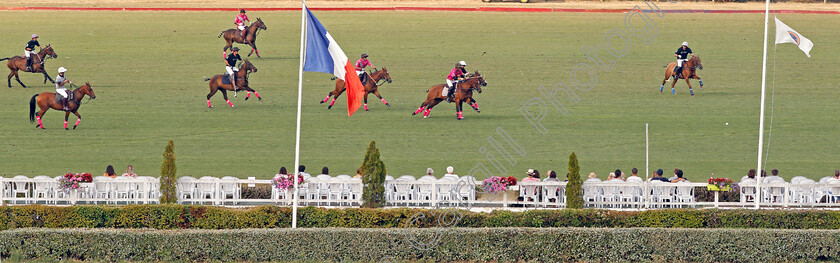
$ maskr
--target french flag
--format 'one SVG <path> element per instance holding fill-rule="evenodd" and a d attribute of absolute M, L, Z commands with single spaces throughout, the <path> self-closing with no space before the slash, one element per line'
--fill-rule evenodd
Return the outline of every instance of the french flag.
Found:
<path fill-rule="evenodd" d="M 306 34 L 304 71 L 329 73 L 334 75 L 338 78 L 344 80 L 346 84 L 348 105 L 348 116 L 351 116 L 361 105 L 361 100 L 364 95 L 364 89 L 359 78 L 355 73 L 355 69 L 346 55 L 327 31 L 306 6 Z"/>

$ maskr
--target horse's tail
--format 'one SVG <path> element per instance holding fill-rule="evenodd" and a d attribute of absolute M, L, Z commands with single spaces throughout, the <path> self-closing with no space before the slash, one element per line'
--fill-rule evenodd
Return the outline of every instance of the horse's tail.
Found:
<path fill-rule="evenodd" d="M 222 31 L 218 37 L 216 38 L 220 38 L 225 32 L 226 31 Z"/>
<path fill-rule="evenodd" d="M 205 78 L 204 81 L 208 81 L 212 79 L 210 78 Z"/>
<path fill-rule="evenodd" d="M 0 59 L 0 61 L 8 60 L 12 58 L 9 57 L 4 58 Z"/>
<path fill-rule="evenodd" d="M 430 90 L 431 89 L 428 89 L 424 92 L 428 93 Z"/>
<path fill-rule="evenodd" d="M 668 64 L 667 64 L 662 67 L 665 68 L 666 68 L 670 65 Z"/>
<path fill-rule="evenodd" d="M 338 78 L 336 77 L 332 77 L 331 80 L 335 80 Z"/>
<path fill-rule="evenodd" d="M 36 99 L 39 95 L 40 94 L 36 94 L 31 98 L 30 103 L 30 112 L 29 114 L 30 122 L 34 122 L 35 120 L 35 113 Z"/>

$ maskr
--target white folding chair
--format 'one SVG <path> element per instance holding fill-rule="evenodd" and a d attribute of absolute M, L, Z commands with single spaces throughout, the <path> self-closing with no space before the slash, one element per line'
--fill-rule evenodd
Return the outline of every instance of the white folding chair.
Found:
<path fill-rule="evenodd" d="M 432 203 L 433 192 L 433 188 L 436 179 L 431 179 L 425 176 L 424 176 L 414 182 L 414 190 L 415 188 L 414 194 L 415 194 L 418 206 L 422 203 L 428 203 L 431 207 Z"/>
<path fill-rule="evenodd" d="M 751 202 L 755 202 L 756 192 L 757 194 L 756 187 L 756 181 L 753 179 L 742 180 L 739 184 L 740 190 L 740 202 L 742 203 Z"/>
<path fill-rule="evenodd" d="M 19 199 L 18 195 L 23 195 L 23 200 L 26 205 L 32 202 L 30 198 L 30 193 L 31 187 L 30 182 L 30 178 L 26 176 L 22 175 L 17 176 L 13 177 L 12 186 L 12 196 L 16 205 Z"/>
<path fill-rule="evenodd" d="M 398 179 L 393 182 L 395 190 L 394 195 L 395 201 L 398 203 L 405 203 L 407 207 L 413 199 L 413 192 L 412 194 L 413 188 L 414 180 Z"/>
<path fill-rule="evenodd" d="M 692 186 L 687 182 L 677 182 L 676 185 L 676 195 L 675 197 L 677 202 L 682 203 L 691 203 L 692 208 L 695 201 L 694 192 L 694 187 Z"/>
<path fill-rule="evenodd" d="M 192 204 L 194 204 L 197 198 L 196 191 L 197 193 L 196 184 L 197 179 L 193 177 L 188 176 L 184 176 L 177 179 L 176 183 L 177 187 L 178 197 L 180 203 L 186 203 L 188 200 Z"/>
<path fill-rule="evenodd" d="M 601 182 L 595 178 L 590 178 L 583 182 L 582 186 L 583 194 L 583 198 L 585 202 L 589 202 L 591 204 L 595 207 L 602 207 L 602 187 L 594 185 Z"/>
<path fill-rule="evenodd" d="M 32 196 L 33 201 L 36 203 L 40 200 L 47 204 L 54 200 L 53 197 L 54 192 L 53 188 L 58 186 L 56 180 L 48 176 L 41 175 L 35 176 L 32 180 L 33 187 Z"/>
<path fill-rule="evenodd" d="M 224 200 L 228 199 L 232 199 L 237 200 L 241 198 L 240 191 L 240 185 L 236 182 L 240 179 L 233 177 L 224 177 L 219 180 L 220 190 L 220 196 L 222 204 L 224 204 Z M 233 201 L 234 206 L 238 202 Z M 230 196 L 230 198 L 227 197 Z"/>
<path fill-rule="evenodd" d="M 195 181 L 196 188 L 197 192 L 197 200 L 202 203 L 205 201 L 209 201 L 213 204 L 218 204 L 219 200 L 218 195 L 219 192 L 217 186 L 219 182 L 219 178 L 205 176 Z"/>

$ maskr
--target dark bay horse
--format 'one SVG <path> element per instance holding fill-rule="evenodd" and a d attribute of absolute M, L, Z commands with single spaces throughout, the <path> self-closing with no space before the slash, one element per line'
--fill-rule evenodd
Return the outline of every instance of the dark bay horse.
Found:
<path fill-rule="evenodd" d="M 472 99 L 473 91 L 474 89 L 480 93 L 482 92 L 481 86 L 486 86 L 487 83 L 477 70 L 475 73 L 466 80 L 458 83 L 454 92 L 452 100 L 456 105 L 457 120 L 463 119 L 463 109 L 462 105 L 465 101 L 472 106 L 475 110 L 480 112 L 474 99 Z M 442 101 L 446 101 L 446 95 L 441 94 L 445 84 L 440 84 L 435 86 L 434 86 L 428 90 L 427 98 L 412 115 L 423 112 L 424 118 L 428 118 L 430 114 L 431 109 Z"/>
<path fill-rule="evenodd" d="M 676 94 L 675 93 L 674 87 L 678 79 L 685 79 L 690 91 L 691 96 L 695 95 L 691 86 L 689 79 L 697 79 L 699 82 L 701 91 L 703 87 L 703 83 L 700 77 L 696 75 L 696 71 L 698 68 L 702 71 L 703 67 L 699 56 L 692 56 L 689 60 L 683 63 L 682 72 L 678 72 L 680 73 L 674 81 L 671 86 L 672 94 Z M 676 68 L 677 62 L 672 62 L 665 66 L 666 67 L 665 78 L 662 82 L 660 89 L 661 94 L 664 88 L 664 84 L 674 75 L 672 71 Z"/>
<path fill-rule="evenodd" d="M 38 55 L 32 58 L 32 73 L 42 73 L 44 76 L 44 85 L 48 80 L 53 83 L 54 83 L 53 79 L 48 74 L 45 69 L 44 63 L 47 58 L 55 58 L 58 56 L 50 45 L 48 45 L 36 54 Z M 19 80 L 18 71 L 31 72 L 26 70 L 26 58 L 22 56 L 15 56 L 10 58 L 2 58 L 0 61 L 8 60 L 7 66 L 11 71 L 7 79 L 8 87 L 11 88 L 11 77 L 14 76 L 17 82 L 25 88 L 27 87 Z"/>
<path fill-rule="evenodd" d="M 383 67 L 382 70 L 378 70 L 373 72 L 369 74 L 368 80 L 364 87 L 365 91 L 364 100 L 364 110 L 368 112 L 367 101 L 368 95 L 372 93 L 380 99 L 385 105 L 389 107 L 390 105 L 379 93 L 378 89 L 379 85 L 378 86 L 379 81 L 384 80 L 388 83 L 392 82 L 390 75 L 386 67 Z M 329 110 L 334 104 L 336 100 L 340 95 L 346 91 L 346 86 L 345 81 L 337 78 L 334 91 L 329 92 L 328 96 L 323 100 L 319 103 L 324 103 L 328 101 L 331 96 L 333 97 L 332 101 L 328 107 Z"/>
<path fill-rule="evenodd" d="M 45 129 L 42 123 L 42 118 L 45 112 L 51 108 L 59 111 L 63 111 L 63 104 L 56 102 L 56 96 L 60 96 L 55 93 L 45 92 L 33 96 L 30 101 L 30 122 L 34 122 L 37 117 L 37 123 L 36 128 Z M 81 121 L 81 115 L 77 112 L 81 104 L 81 100 L 87 95 L 92 99 L 96 98 L 95 94 L 89 82 L 86 82 L 83 86 L 71 91 L 72 94 L 68 103 L 68 111 L 65 111 L 64 127 L 67 131 L 68 117 L 71 112 L 77 116 L 77 120 L 73 127 L 74 131 Z M 35 109 L 36 103 L 41 110 L 35 114 Z"/>
<path fill-rule="evenodd" d="M 223 79 L 230 79 L 226 74 L 219 74 L 204 80 L 209 82 L 210 93 L 207 96 L 207 102 L 208 108 L 213 108 L 210 101 L 211 97 L 218 91 L 221 91 L 226 102 L 233 108 L 236 107 L 228 100 L 227 91 L 235 91 L 233 85 L 229 84 L 223 84 Z M 250 92 L 253 92 L 260 101 L 262 100 L 259 94 L 248 86 L 248 77 L 251 72 L 257 72 L 257 68 L 248 60 L 244 60 L 239 71 L 236 72 L 236 90 L 244 90 L 248 92 L 246 99 L 247 101 L 250 96 Z"/>
<path fill-rule="evenodd" d="M 224 36 L 224 38 L 227 44 L 223 49 L 223 57 L 226 57 L 226 50 L 232 47 L 232 43 L 240 43 L 245 44 L 245 40 L 247 40 L 252 49 L 248 56 L 256 52 L 257 57 L 261 58 L 258 50 L 255 43 L 258 30 L 268 30 L 264 23 L 260 18 L 257 18 L 257 21 L 253 23 L 245 29 L 248 32 L 246 37 L 244 40 L 239 30 L 235 28 L 222 31 L 218 37 Z"/>

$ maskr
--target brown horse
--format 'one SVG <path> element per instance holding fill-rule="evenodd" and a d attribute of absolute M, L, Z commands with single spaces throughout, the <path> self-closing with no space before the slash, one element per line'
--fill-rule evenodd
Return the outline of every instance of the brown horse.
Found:
<path fill-rule="evenodd" d="M 53 83 L 54 83 L 53 79 L 48 74 L 45 70 L 44 65 L 45 60 L 49 58 L 55 58 L 58 56 L 50 45 L 48 45 L 36 54 L 38 55 L 32 58 L 32 71 L 27 71 L 26 64 L 26 58 L 22 56 L 16 56 L 9 58 L 2 58 L 0 61 L 9 60 L 6 65 L 11 71 L 7 79 L 8 87 L 11 88 L 11 77 L 14 76 L 17 82 L 25 88 L 28 88 L 19 80 L 18 71 L 37 73 L 42 73 L 44 76 L 44 85 L 48 80 Z"/>
<path fill-rule="evenodd" d="M 248 86 L 248 77 L 251 72 L 257 72 L 257 68 L 248 60 L 244 60 L 239 71 L 236 72 L 236 90 L 234 90 L 233 86 L 229 84 L 223 84 L 223 79 L 230 79 L 226 74 L 219 74 L 204 80 L 209 82 L 210 93 L 207 96 L 207 102 L 208 108 L 213 108 L 210 101 L 211 97 L 218 91 L 221 91 L 227 103 L 233 108 L 236 107 L 228 100 L 227 91 L 235 91 L 244 90 L 248 92 L 245 100 L 250 99 L 250 92 L 254 92 L 255 96 L 261 101 L 262 100 L 259 94 Z"/>
<path fill-rule="evenodd" d="M 368 75 L 368 80 L 364 87 L 365 91 L 364 100 L 364 110 L 368 112 L 367 101 L 368 95 L 372 93 L 380 99 L 385 105 L 389 107 L 390 105 L 379 93 L 378 89 L 378 85 L 379 81 L 384 80 L 388 83 L 392 82 L 390 75 L 386 67 L 383 67 L 382 70 L 378 70 L 373 72 Z M 334 91 L 329 92 L 328 96 L 323 100 L 319 103 L 324 103 L 328 101 L 331 96 L 333 97 L 332 101 L 328 107 L 329 110 L 334 104 L 336 100 L 340 95 L 346 91 L 346 86 L 344 80 L 338 79 L 337 78 Z"/>
<path fill-rule="evenodd" d="M 239 43 L 246 44 L 245 40 L 247 40 L 247 44 L 251 46 L 252 49 L 248 56 L 256 52 L 257 57 L 261 58 L 255 43 L 257 34 L 259 29 L 268 30 L 264 23 L 260 18 L 257 18 L 257 21 L 252 24 L 244 29 L 248 32 L 244 40 L 241 33 L 238 29 L 229 29 L 221 32 L 218 38 L 223 36 L 227 44 L 223 49 L 223 57 L 226 57 L 226 50 L 232 47 L 232 43 Z"/>
<path fill-rule="evenodd" d="M 675 93 L 674 87 L 678 79 L 685 79 L 690 91 L 691 96 L 695 95 L 691 86 L 689 79 L 695 79 L 699 80 L 701 91 L 703 87 L 703 83 L 700 77 L 696 73 L 697 67 L 701 70 L 704 69 L 699 56 L 692 56 L 689 60 L 683 63 L 682 72 L 678 72 L 677 76 L 671 86 L 672 94 L 676 94 Z M 677 64 L 676 62 L 672 62 L 665 66 L 666 67 L 665 78 L 662 82 L 660 89 L 661 94 L 664 88 L 664 84 L 674 75 L 674 70 Z"/>
<path fill-rule="evenodd" d="M 37 123 L 36 128 L 45 129 L 42 123 L 42 118 L 45 112 L 51 108 L 59 111 L 63 111 L 63 104 L 56 102 L 56 96 L 60 96 L 55 93 L 45 92 L 33 96 L 30 101 L 30 122 L 34 122 L 37 117 Z M 77 120 L 73 128 L 75 130 L 81 120 L 81 115 L 77 112 L 81 104 L 81 100 L 87 95 L 92 99 L 96 98 L 95 94 L 89 82 L 87 82 L 82 86 L 69 92 L 71 95 L 70 100 L 68 103 L 68 109 L 65 113 L 64 127 L 67 131 L 68 117 L 71 112 L 77 116 Z M 36 115 L 35 110 L 36 103 L 41 110 Z"/>
<path fill-rule="evenodd" d="M 453 94 L 452 102 L 456 102 L 456 111 L 457 119 L 459 120 L 463 119 L 463 112 L 462 103 L 466 102 L 479 112 L 478 105 L 473 98 L 472 100 L 473 90 L 477 90 L 480 94 L 482 91 L 481 86 L 486 86 L 487 83 L 477 70 L 475 73 L 466 80 L 458 83 Z M 427 98 L 412 115 L 423 112 L 424 118 L 429 118 L 431 109 L 442 101 L 446 101 L 446 95 L 441 94 L 445 84 L 438 84 L 428 90 Z"/>

